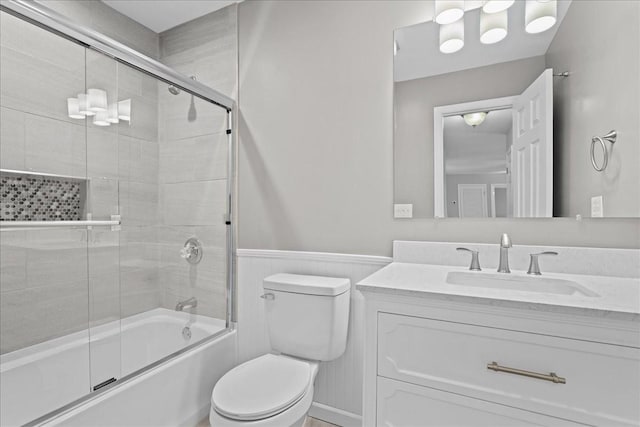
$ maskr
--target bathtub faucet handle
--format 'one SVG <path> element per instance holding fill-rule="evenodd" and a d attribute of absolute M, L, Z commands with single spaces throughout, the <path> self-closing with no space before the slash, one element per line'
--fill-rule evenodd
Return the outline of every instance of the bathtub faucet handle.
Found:
<path fill-rule="evenodd" d="M 197 238 L 193 237 L 188 239 L 185 243 L 183 247 L 180 251 L 180 256 L 188 262 L 194 265 L 199 263 L 202 258 L 203 251 L 201 242 Z"/>

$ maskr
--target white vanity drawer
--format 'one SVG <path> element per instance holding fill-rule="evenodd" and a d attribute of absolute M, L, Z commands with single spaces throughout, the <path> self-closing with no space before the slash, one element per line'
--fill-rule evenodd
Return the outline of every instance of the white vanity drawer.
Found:
<path fill-rule="evenodd" d="M 377 404 L 376 425 L 390 427 L 443 427 L 447 426 L 456 427 L 464 426 L 485 427 L 544 426 L 560 427 L 565 426 L 577 426 L 582 425 L 560 419 L 454 394 L 440 391 L 394 380 L 378 377 L 377 382 Z"/>
<path fill-rule="evenodd" d="M 378 313 L 378 375 L 525 409 L 588 424 L 605 425 L 640 425 L 640 349 L 618 346 L 442 321 L 384 313 Z M 487 365 L 493 362 L 502 366 L 545 374 L 554 373 L 566 380 L 566 384 L 489 370 Z"/>

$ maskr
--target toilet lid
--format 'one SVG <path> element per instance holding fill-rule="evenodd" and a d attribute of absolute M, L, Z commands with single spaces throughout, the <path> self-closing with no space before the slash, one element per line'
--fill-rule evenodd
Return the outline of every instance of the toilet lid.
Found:
<path fill-rule="evenodd" d="M 265 418 L 279 413 L 291 407 L 303 397 L 309 385 L 311 377 L 311 366 L 303 361 L 284 356 L 268 354 L 239 365 L 223 376 L 215 385 L 212 395 L 212 404 L 217 412 L 226 417 L 238 420 L 255 420 Z"/>

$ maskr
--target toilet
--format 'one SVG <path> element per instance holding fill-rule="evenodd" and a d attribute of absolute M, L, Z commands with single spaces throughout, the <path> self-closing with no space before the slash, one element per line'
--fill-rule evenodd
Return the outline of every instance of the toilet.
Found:
<path fill-rule="evenodd" d="M 273 354 L 266 354 L 239 365 L 224 375 L 214 387 L 211 400 L 210 422 L 212 427 L 301 427 L 313 401 L 314 383 L 320 361 L 334 360 L 342 355 L 346 347 L 350 299 L 350 279 L 280 273 L 264 278 L 264 301 L 268 328 Z"/>

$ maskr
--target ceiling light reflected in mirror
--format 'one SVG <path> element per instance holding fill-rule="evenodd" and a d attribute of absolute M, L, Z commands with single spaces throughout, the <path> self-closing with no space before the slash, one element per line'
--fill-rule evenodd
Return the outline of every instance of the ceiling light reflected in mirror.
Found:
<path fill-rule="evenodd" d="M 491 44 L 496 43 L 502 40 L 507 36 L 508 30 L 508 15 L 507 10 L 495 13 L 485 13 L 483 9 L 480 16 L 480 41 L 484 44 Z"/>
<path fill-rule="evenodd" d="M 486 0 L 483 5 L 482 10 L 486 13 L 491 14 L 501 12 L 506 10 L 514 4 L 515 0 Z"/>
<path fill-rule="evenodd" d="M 467 113 L 462 115 L 463 118 L 466 124 L 470 126 L 475 128 L 477 126 L 483 123 L 486 118 L 488 114 L 488 112 L 474 112 L 470 113 Z"/>
<path fill-rule="evenodd" d="M 435 16 L 434 20 L 439 24 L 443 25 L 450 24 L 457 21 L 464 16 L 464 0 L 435 0 Z"/>

